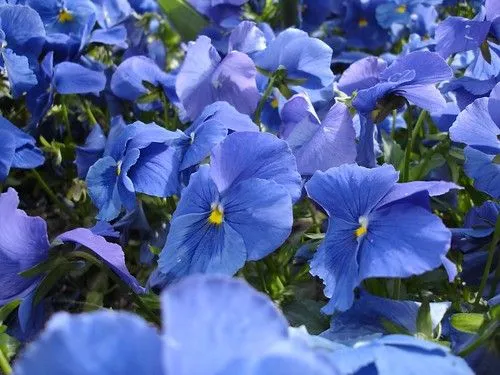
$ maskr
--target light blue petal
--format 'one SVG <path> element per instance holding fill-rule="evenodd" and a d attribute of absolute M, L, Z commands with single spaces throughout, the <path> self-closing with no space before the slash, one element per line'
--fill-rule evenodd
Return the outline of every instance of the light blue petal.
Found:
<path fill-rule="evenodd" d="M 106 77 L 104 72 L 97 71 L 86 68 L 78 64 L 69 62 L 62 62 L 54 67 L 54 74 L 53 83 L 57 92 L 61 94 L 75 94 L 98 93 L 105 89 L 106 82 Z"/>

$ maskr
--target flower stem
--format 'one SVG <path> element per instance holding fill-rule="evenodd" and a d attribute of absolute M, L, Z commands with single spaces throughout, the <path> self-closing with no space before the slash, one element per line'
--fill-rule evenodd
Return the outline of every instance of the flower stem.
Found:
<path fill-rule="evenodd" d="M 405 152 L 404 163 L 402 177 L 402 182 L 409 182 L 410 178 L 409 173 L 410 168 L 411 151 L 413 150 L 415 141 L 422 125 L 423 125 L 427 112 L 424 110 L 422 110 L 418 118 L 414 128 L 411 127 L 411 121 L 408 125 L 408 139 L 407 146 Z"/>
<path fill-rule="evenodd" d="M 91 126 L 98 124 L 97 120 L 96 119 L 91 110 L 89 102 L 86 100 L 82 99 L 83 105 L 84 105 L 84 109 Z"/>
<path fill-rule="evenodd" d="M 500 240 L 500 215 L 496 219 L 495 230 L 493 236 L 488 249 L 488 257 L 486 263 L 481 280 L 477 295 L 474 303 L 477 307 L 480 302 L 485 289 L 490 272 L 494 257 L 495 253 L 496 247 Z"/>
<path fill-rule="evenodd" d="M 66 205 L 58 199 L 57 195 L 54 192 L 39 173 L 34 168 L 31 173 L 41 187 L 53 202 L 55 204 L 70 217 L 75 220 L 78 220 L 78 216 Z"/>
<path fill-rule="evenodd" d="M 73 141 L 71 126 L 69 119 L 68 110 L 66 103 L 66 102 L 63 96 L 61 96 L 62 116 L 63 122 L 66 128 L 66 130 L 67 134 L 66 139 L 68 143 L 72 143 Z"/>
<path fill-rule="evenodd" d="M 276 76 L 273 74 L 269 79 L 268 85 L 267 86 L 259 102 L 256 110 L 254 116 L 254 122 L 258 125 L 260 130 L 262 131 L 261 119 L 261 115 L 265 104 L 267 100 L 271 94 L 275 84 Z"/>
<path fill-rule="evenodd" d="M 9 375 L 12 373 L 12 369 L 6 357 L 1 348 L 0 349 L 0 369 L 3 375 Z"/>

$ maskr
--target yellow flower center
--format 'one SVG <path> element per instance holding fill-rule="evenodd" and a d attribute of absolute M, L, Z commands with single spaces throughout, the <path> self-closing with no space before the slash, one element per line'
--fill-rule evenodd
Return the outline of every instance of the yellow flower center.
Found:
<path fill-rule="evenodd" d="M 358 25 L 361 29 L 362 28 L 366 27 L 368 25 L 368 21 L 364 18 L 361 18 L 360 20 L 359 18 Z"/>
<path fill-rule="evenodd" d="M 367 233 L 368 221 L 369 220 L 365 217 L 363 216 L 359 218 L 359 223 L 360 225 L 354 232 L 357 238 L 359 238 L 363 236 Z"/>
<path fill-rule="evenodd" d="M 60 23 L 64 23 L 72 21 L 74 17 L 71 12 L 70 12 L 66 9 L 62 8 L 64 9 L 61 9 L 58 15 L 58 22 Z"/>
<path fill-rule="evenodd" d="M 211 212 L 208 221 L 211 224 L 217 225 L 221 225 L 223 221 L 224 217 L 224 212 L 222 206 L 219 204 L 212 204 L 211 208 Z"/>
<path fill-rule="evenodd" d="M 402 14 L 406 12 L 407 8 L 407 6 L 403 4 L 396 8 L 396 12 Z"/>
<path fill-rule="evenodd" d="M 278 101 L 275 97 L 271 102 L 271 107 L 274 109 L 278 108 Z"/>

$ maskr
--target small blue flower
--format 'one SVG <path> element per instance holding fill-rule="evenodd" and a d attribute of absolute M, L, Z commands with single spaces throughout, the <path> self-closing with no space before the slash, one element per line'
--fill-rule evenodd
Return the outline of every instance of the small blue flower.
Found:
<path fill-rule="evenodd" d="M 325 284 L 325 295 L 331 299 L 323 311 L 331 313 L 336 310 L 346 311 L 352 304 L 354 299 L 354 289 L 365 279 L 375 277 L 407 277 L 425 272 L 439 267 L 443 262 L 448 263 L 445 257 L 451 243 L 451 234 L 439 218 L 430 212 L 428 200 L 430 195 L 441 195 L 457 186 L 446 182 L 415 182 L 398 184 L 398 174 L 392 166 L 385 165 L 374 169 L 368 169 L 354 165 L 344 165 L 337 168 L 332 168 L 325 172 L 317 172 L 306 184 L 307 194 L 327 212 L 329 219 L 326 237 L 318 249 L 311 263 L 311 273 L 322 278 Z"/>
<path fill-rule="evenodd" d="M 30 169 L 38 167 L 44 163 L 44 157 L 41 151 L 37 148 L 35 139 L 15 126 L 6 119 L 0 116 L 0 138 L 2 141 L 0 144 L 0 182 L 4 181 L 7 177 L 11 168 Z"/>
<path fill-rule="evenodd" d="M 500 198 L 500 164 L 498 160 L 500 152 L 500 142 L 499 138 L 500 132 L 500 84 L 497 84 L 491 93 L 489 98 L 480 98 L 476 100 L 462 111 L 457 117 L 456 121 L 450 129 L 450 137 L 453 141 L 466 144 L 465 153 L 465 171 L 468 176 L 474 179 L 474 186 L 479 190 L 486 192 L 496 199 Z"/>
<path fill-rule="evenodd" d="M 236 51 L 232 51 L 222 60 L 208 37 L 200 36 L 196 41 L 190 43 L 185 60 L 177 76 L 176 90 L 182 104 L 191 120 L 196 119 L 207 105 L 217 101 L 226 101 L 242 113 L 251 115 L 257 106 L 259 96 L 255 79 L 257 73 L 254 63 L 246 54 Z"/>
<path fill-rule="evenodd" d="M 178 150 L 171 146 L 179 138 L 179 134 L 168 131 L 155 124 L 146 124 L 138 122 L 128 125 L 119 120 L 115 120 L 106 144 L 103 157 L 98 160 L 89 168 L 86 178 L 89 194 L 93 202 L 99 210 L 98 219 L 110 221 L 116 218 L 120 213 L 123 205 L 129 211 L 136 207 L 135 193 L 142 193 L 159 197 L 167 197 L 176 193 L 179 188 L 178 170 L 180 161 L 180 156 Z"/>
<path fill-rule="evenodd" d="M 259 260 L 275 250 L 284 242 L 291 232 L 292 218 L 292 197 L 295 201 L 300 196 L 300 176 L 297 172 L 295 160 L 286 143 L 272 135 L 255 132 L 237 132 L 230 135 L 212 151 L 210 167 L 203 166 L 191 176 L 189 184 L 183 191 L 172 221 L 166 244 L 160 255 L 159 268 L 167 280 L 195 273 L 222 273 L 232 275 L 242 267 L 247 260 Z"/>
<path fill-rule="evenodd" d="M 270 72 L 274 72 L 281 68 L 286 69 L 286 78 L 289 80 L 292 87 L 296 87 L 296 91 L 304 91 L 299 88 L 314 89 L 322 89 L 332 84 L 334 77 L 330 67 L 333 53 L 332 49 L 322 41 L 316 38 L 311 37 L 305 32 L 297 29 L 289 28 L 280 33 L 274 40 L 270 41 L 266 49 L 254 55 L 254 60 L 257 67 Z"/>

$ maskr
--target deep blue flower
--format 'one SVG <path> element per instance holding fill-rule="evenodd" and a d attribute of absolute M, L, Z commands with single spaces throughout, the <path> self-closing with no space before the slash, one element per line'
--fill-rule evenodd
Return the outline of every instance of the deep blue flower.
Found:
<path fill-rule="evenodd" d="M 346 106 L 341 103 L 337 103 L 329 110 L 324 119 L 320 121 L 309 98 L 306 94 L 296 94 L 283 105 L 280 113 L 282 122 L 279 132 L 281 138 L 287 141 L 297 160 L 297 167 L 300 174 L 304 176 L 311 175 L 318 170 L 324 171 L 332 167 L 339 166 L 346 163 L 353 163 L 356 158 L 355 132 L 351 116 Z"/>
<path fill-rule="evenodd" d="M 136 207 L 136 192 L 159 197 L 167 197 L 177 193 L 179 186 L 178 172 L 180 160 L 179 150 L 171 146 L 179 137 L 179 133 L 171 132 L 155 124 L 147 124 L 136 122 L 127 126 L 121 121 L 115 121 L 107 141 L 103 156 L 89 168 L 86 179 L 89 195 L 95 205 L 99 210 L 98 219 L 110 221 L 119 215 L 123 206 L 130 211 Z"/>
<path fill-rule="evenodd" d="M 296 200 L 300 195 L 300 176 L 296 169 L 295 159 L 286 143 L 272 135 L 254 132 L 237 132 L 230 135 L 212 151 L 210 167 L 202 166 L 190 179 L 189 185 L 183 191 L 172 221 L 166 244 L 160 256 L 159 269 L 167 280 L 194 273 L 223 273 L 231 275 L 240 269 L 247 260 L 259 260 L 278 248 L 290 234 L 292 222 L 292 199 Z"/>
<path fill-rule="evenodd" d="M 392 324 L 405 331 L 405 334 L 414 335 L 418 333 L 417 328 L 417 316 L 421 303 L 412 301 L 403 300 L 395 300 L 374 296 L 364 292 L 360 299 L 356 300 L 353 305 L 349 310 L 337 314 L 332 317 L 331 326 L 328 330 L 322 333 L 321 336 L 336 342 L 348 345 L 356 344 L 358 342 L 379 337 L 387 333 L 387 322 Z M 430 314 L 433 329 L 437 328 L 451 304 L 450 302 L 440 302 L 438 303 L 430 303 Z"/>
<path fill-rule="evenodd" d="M 90 0 L 26 0 L 26 4 L 38 12 L 42 20 L 48 34 L 55 34 L 59 33 L 66 34 L 71 34 L 81 36 L 84 32 L 85 28 L 88 28 L 89 20 L 93 25 L 95 22 L 95 17 L 96 9 L 94 3 Z"/>
<path fill-rule="evenodd" d="M 389 40 L 389 32 L 380 26 L 376 19 L 376 10 L 379 5 L 385 3 L 385 0 L 352 0 L 343 2 L 346 8 L 345 16 L 343 19 L 342 29 L 345 33 L 348 45 L 355 48 L 359 48 L 376 49 L 384 46 Z"/>
<path fill-rule="evenodd" d="M 20 96 L 36 85 L 37 79 L 33 70 L 45 42 L 45 30 L 39 15 L 32 9 L 28 7 L 19 5 L 2 5 L 0 8 L 0 68 L 5 71 L 9 81 L 12 94 L 15 99 Z"/>
<path fill-rule="evenodd" d="M 218 0 L 214 1 L 208 0 L 187 0 L 197 11 L 215 21 L 215 22 L 223 25 L 228 24 L 233 24 L 239 17 L 241 13 L 241 5 L 245 4 L 249 0 Z"/>
<path fill-rule="evenodd" d="M 0 146 L 0 182 L 4 181 L 8 175 L 11 168 L 30 169 L 38 167 L 44 163 L 44 157 L 41 151 L 37 148 L 35 139 L 15 126 L 6 119 L 0 116 L 0 139 L 2 139 Z"/>
<path fill-rule="evenodd" d="M 27 106 L 31 114 L 30 124 L 34 126 L 38 124 L 53 105 L 55 93 L 66 95 L 73 94 L 98 94 L 105 88 L 106 82 L 106 77 L 103 71 L 99 71 L 93 70 L 76 63 L 70 62 L 63 62 L 54 66 L 53 56 L 53 52 L 49 52 L 44 58 L 38 70 L 38 84 L 30 90 L 27 95 Z"/>
<path fill-rule="evenodd" d="M 289 86 L 296 87 L 296 91 L 304 91 L 299 88 L 314 89 L 319 89 L 324 88 L 332 84 L 334 76 L 330 66 L 333 52 L 331 48 L 321 40 L 311 37 L 305 32 L 297 29 L 289 28 L 280 33 L 276 38 L 269 43 L 266 49 L 256 54 L 253 58 L 257 67 L 269 72 L 274 72 L 281 68 L 286 69 L 286 78 L 290 80 Z"/>
<path fill-rule="evenodd" d="M 226 101 L 235 107 L 239 112 L 250 115 L 255 111 L 259 98 L 255 78 L 257 73 L 254 63 L 246 54 L 236 51 L 232 51 L 222 60 L 208 37 L 200 36 L 196 41 L 190 43 L 184 62 L 177 76 L 176 90 L 182 104 L 191 120 L 196 119 L 207 105 L 217 101 Z"/>
<path fill-rule="evenodd" d="M 84 145 L 76 147 L 76 153 L 75 162 L 77 169 L 78 177 L 81 179 L 85 179 L 89 169 L 95 162 L 103 156 L 106 143 L 106 138 L 99 124 L 92 124 L 94 125 L 87 138 Z"/>
<path fill-rule="evenodd" d="M 500 198 L 500 164 L 498 160 L 500 152 L 500 142 L 499 138 L 500 132 L 500 84 L 497 84 L 491 93 L 489 98 L 480 98 L 476 100 L 462 111 L 457 117 L 456 121 L 450 129 L 450 137 L 453 141 L 466 144 L 465 155 L 466 159 L 464 168 L 467 175 L 474 179 L 474 186 L 479 190 L 486 192 L 496 199 Z"/>
<path fill-rule="evenodd" d="M 457 186 L 446 182 L 422 182 L 398 183 L 398 174 L 392 166 L 385 165 L 371 170 L 354 165 L 344 165 L 337 168 L 332 168 L 325 172 L 317 172 L 306 184 L 307 194 L 327 212 L 329 219 L 326 237 L 318 249 L 311 263 L 311 273 L 322 278 L 325 284 L 325 295 L 331 299 L 323 311 L 346 310 L 352 305 L 354 298 L 354 290 L 364 279 L 376 277 L 407 277 L 435 269 L 443 263 L 450 265 L 445 256 L 449 249 L 451 238 L 451 234 L 438 217 L 433 215 L 429 209 L 429 195 L 440 195 Z M 450 267 L 450 276 L 457 272 Z"/>

